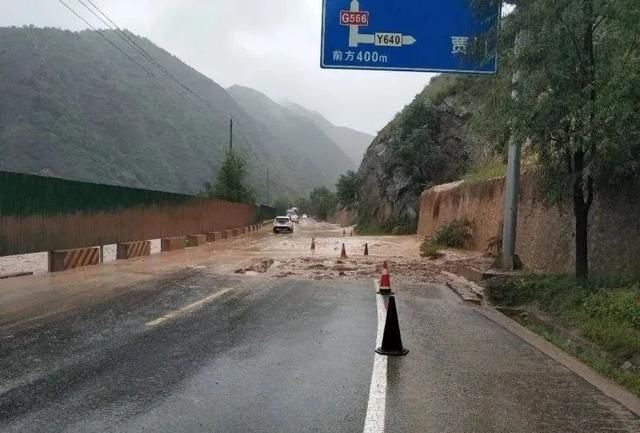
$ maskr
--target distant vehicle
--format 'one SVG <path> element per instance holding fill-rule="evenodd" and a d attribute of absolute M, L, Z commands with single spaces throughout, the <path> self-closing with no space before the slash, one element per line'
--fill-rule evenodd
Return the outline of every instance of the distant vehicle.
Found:
<path fill-rule="evenodd" d="M 289 216 L 279 216 L 274 219 L 273 225 L 273 233 L 293 233 L 294 230 L 292 221 Z"/>
<path fill-rule="evenodd" d="M 297 208 L 293 207 L 295 208 L 288 209 L 287 212 L 287 216 L 289 216 L 290 217 L 292 222 L 297 223 L 299 222 L 299 218 L 297 214 Z"/>
<path fill-rule="evenodd" d="M 307 214 L 303 214 L 302 217 L 302 219 L 307 219 L 308 218 Z"/>

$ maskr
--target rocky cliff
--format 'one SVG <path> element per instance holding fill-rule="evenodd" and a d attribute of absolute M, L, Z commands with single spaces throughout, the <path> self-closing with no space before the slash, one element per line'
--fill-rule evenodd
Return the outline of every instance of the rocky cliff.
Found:
<path fill-rule="evenodd" d="M 470 124 L 474 107 L 474 93 L 478 91 L 477 77 L 438 76 L 381 131 L 369 147 L 358 171 L 358 222 L 361 228 L 374 227 L 398 233 L 416 231 L 418 199 L 425 187 L 454 180 L 461 176 L 473 160 L 488 152 L 490 148 L 471 131 Z"/>

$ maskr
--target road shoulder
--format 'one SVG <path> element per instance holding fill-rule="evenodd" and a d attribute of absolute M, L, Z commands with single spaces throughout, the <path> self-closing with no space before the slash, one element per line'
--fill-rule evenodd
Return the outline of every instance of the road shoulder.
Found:
<path fill-rule="evenodd" d="M 590 367 L 533 332 L 493 308 L 487 307 L 478 307 L 477 310 L 486 317 L 496 323 L 503 327 L 555 361 L 561 364 L 601 391 L 604 394 L 620 403 L 626 408 L 640 417 L 640 399 L 623 387 L 608 379 L 598 373 Z"/>

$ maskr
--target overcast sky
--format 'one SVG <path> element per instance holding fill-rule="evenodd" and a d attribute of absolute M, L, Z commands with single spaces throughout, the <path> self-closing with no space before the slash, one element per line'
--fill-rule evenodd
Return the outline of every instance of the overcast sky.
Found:
<path fill-rule="evenodd" d="M 346 71 L 324 70 L 319 67 L 320 51 L 321 0 L 91 0 L 117 24 L 149 39 L 225 87 L 238 84 L 257 89 L 277 101 L 289 100 L 320 112 L 335 124 L 348 126 L 374 134 L 379 130 L 427 84 L 432 74 L 370 71 Z M 77 30 L 87 26 L 56 0 L 0 0 L 0 26 L 32 24 L 39 27 L 46 26 Z M 97 26 L 101 23 L 76 0 L 63 0 Z"/>

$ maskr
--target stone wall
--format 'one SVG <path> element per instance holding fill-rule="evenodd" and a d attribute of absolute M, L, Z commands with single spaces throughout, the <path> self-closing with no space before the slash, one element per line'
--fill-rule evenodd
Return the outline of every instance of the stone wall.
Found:
<path fill-rule="evenodd" d="M 427 237 L 433 236 L 439 226 L 454 219 L 468 219 L 472 227 L 472 238 L 466 247 L 479 251 L 487 251 L 492 243 L 501 242 L 502 217 L 504 202 L 504 179 L 500 178 L 477 183 L 464 183 L 460 182 L 438 186 L 425 190 L 420 197 L 418 234 Z M 635 187 L 628 186 L 596 195 L 589 219 L 589 254 L 590 266 L 593 273 L 613 275 L 624 273 L 639 273 L 640 266 L 640 195 Z M 527 269 L 554 272 L 573 272 L 575 260 L 575 237 L 574 220 L 571 203 L 567 202 L 561 206 L 546 207 L 539 198 L 533 177 L 524 176 L 521 182 L 516 250 Z"/>

